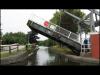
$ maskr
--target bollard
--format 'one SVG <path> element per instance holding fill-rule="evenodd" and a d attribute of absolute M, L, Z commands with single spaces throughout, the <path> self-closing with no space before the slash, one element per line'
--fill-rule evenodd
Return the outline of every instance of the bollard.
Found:
<path fill-rule="evenodd" d="M 19 52 L 19 45 L 17 43 L 17 52 Z"/>
<path fill-rule="evenodd" d="M 26 43 L 26 50 L 28 50 L 28 45 Z"/>
<path fill-rule="evenodd" d="M 11 54 L 11 46 L 9 44 L 9 54 Z"/>

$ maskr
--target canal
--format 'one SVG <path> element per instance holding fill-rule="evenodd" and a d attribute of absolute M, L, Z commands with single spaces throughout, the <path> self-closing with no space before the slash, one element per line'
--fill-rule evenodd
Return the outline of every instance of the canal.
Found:
<path fill-rule="evenodd" d="M 54 66 L 59 65 L 79 65 L 79 63 L 77 63 L 69 62 L 68 59 L 61 55 L 54 53 L 49 50 L 49 47 L 40 46 L 39 49 L 33 57 L 32 55 L 29 59 L 28 57 L 27 64 L 27 66 L 47 66 L 56 65 Z"/>

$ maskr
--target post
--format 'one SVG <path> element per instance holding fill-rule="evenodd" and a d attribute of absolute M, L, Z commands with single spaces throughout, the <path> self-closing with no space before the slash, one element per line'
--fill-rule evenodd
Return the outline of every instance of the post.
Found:
<path fill-rule="evenodd" d="M 80 40 L 79 41 L 81 44 L 81 48 L 80 55 L 82 56 L 83 45 L 82 44 L 82 30 L 80 24 L 79 23 L 81 22 L 76 23 L 78 24 L 78 28 L 79 38 Z"/>
<path fill-rule="evenodd" d="M 93 12 L 91 12 L 90 17 L 90 22 L 91 28 L 91 32 L 94 32 L 95 30 L 94 21 L 93 16 Z"/>
<path fill-rule="evenodd" d="M 9 45 L 9 54 L 11 54 L 11 45 Z"/>
<path fill-rule="evenodd" d="M 19 52 L 19 45 L 17 43 L 17 52 Z"/>
<path fill-rule="evenodd" d="M 26 43 L 26 50 L 28 50 L 28 45 Z"/>
<path fill-rule="evenodd" d="M 1 14 L 0 17 L 0 57 L 1 55 L 1 51 L 2 47 L 1 49 L 2 39 L 1 28 Z M 0 15 L 1 13 L 1 8 L 0 10 Z"/>
<path fill-rule="evenodd" d="M 70 37 L 71 33 L 71 31 L 68 36 L 68 39 Z"/>
<path fill-rule="evenodd" d="M 28 43 L 29 45 L 29 40 L 30 34 L 29 36 L 30 32 L 28 32 Z"/>

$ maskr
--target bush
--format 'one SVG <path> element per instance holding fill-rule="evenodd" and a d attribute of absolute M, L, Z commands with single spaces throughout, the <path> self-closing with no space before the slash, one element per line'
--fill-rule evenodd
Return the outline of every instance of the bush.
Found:
<path fill-rule="evenodd" d="M 4 34 L 2 40 L 4 41 L 1 43 L 6 44 L 13 44 L 13 43 L 26 44 L 27 42 L 27 35 L 21 32 L 14 33 L 10 32 L 11 33 L 6 33 L 5 36 Z"/>

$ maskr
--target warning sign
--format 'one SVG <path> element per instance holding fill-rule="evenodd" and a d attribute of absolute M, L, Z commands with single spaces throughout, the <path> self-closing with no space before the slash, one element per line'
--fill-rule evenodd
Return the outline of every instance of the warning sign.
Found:
<path fill-rule="evenodd" d="M 45 21 L 44 24 L 45 27 L 48 27 L 49 26 L 49 22 L 47 21 Z"/>

